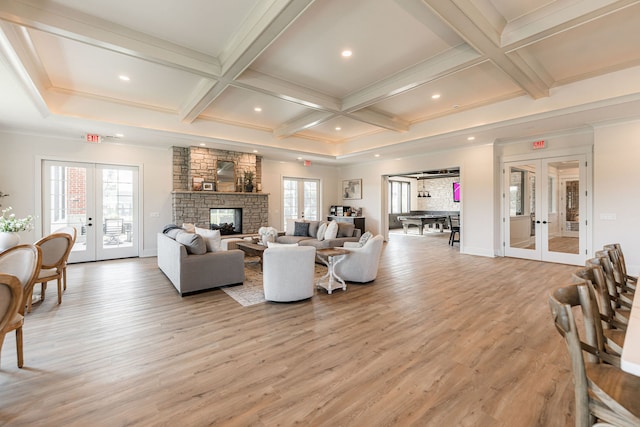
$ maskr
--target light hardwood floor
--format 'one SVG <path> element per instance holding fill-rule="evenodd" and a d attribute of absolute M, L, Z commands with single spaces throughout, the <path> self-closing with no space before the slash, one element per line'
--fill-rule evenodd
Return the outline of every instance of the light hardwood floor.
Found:
<path fill-rule="evenodd" d="M 369 285 L 349 285 L 347 292 L 319 293 L 310 301 L 290 304 L 267 303 L 244 308 L 219 289 L 181 299 L 156 266 L 155 257 L 73 265 L 69 266 L 68 288 L 59 307 L 53 294 L 27 316 L 24 329 L 25 368 L 16 367 L 14 333 L 6 337 L 0 365 L 0 426 L 112 426 L 131 425 L 204 426 L 208 425 L 241 426 L 565 426 L 573 424 L 573 390 L 567 351 L 550 318 L 547 297 L 551 289 L 568 283 L 573 266 L 504 258 L 493 259 L 459 254 L 458 247 L 448 247 L 448 233 L 429 233 L 423 237 L 392 235 L 384 248 L 378 279 Z"/>

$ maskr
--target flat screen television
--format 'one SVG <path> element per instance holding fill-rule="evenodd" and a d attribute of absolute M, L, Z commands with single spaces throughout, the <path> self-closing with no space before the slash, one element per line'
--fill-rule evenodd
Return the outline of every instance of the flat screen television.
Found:
<path fill-rule="evenodd" d="M 460 183 L 458 182 L 454 182 L 453 185 L 453 202 L 460 202 Z"/>

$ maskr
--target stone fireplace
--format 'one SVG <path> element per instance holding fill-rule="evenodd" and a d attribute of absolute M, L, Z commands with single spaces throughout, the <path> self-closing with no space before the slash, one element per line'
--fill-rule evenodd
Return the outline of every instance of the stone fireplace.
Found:
<path fill-rule="evenodd" d="M 241 209 L 241 234 L 255 234 L 260 227 L 268 225 L 268 194 L 256 192 L 247 193 L 241 192 L 192 191 L 190 183 L 195 175 L 202 176 L 211 176 L 212 160 L 214 165 L 217 158 L 235 161 L 237 166 L 245 170 L 255 170 L 256 183 L 260 183 L 261 173 L 261 158 L 254 155 L 196 147 L 173 147 L 173 175 L 174 189 L 172 193 L 172 211 L 173 223 L 180 225 L 184 223 L 193 223 L 202 228 L 211 228 L 211 208 L 234 209 Z"/>

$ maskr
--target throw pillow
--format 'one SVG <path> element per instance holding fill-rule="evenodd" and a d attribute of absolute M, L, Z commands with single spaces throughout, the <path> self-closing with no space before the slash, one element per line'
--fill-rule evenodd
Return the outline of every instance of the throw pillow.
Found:
<path fill-rule="evenodd" d="M 356 226 L 352 223 L 340 222 L 338 224 L 338 230 L 337 237 L 353 237 L 353 232 Z"/>
<path fill-rule="evenodd" d="M 331 221 L 327 227 L 324 238 L 326 240 L 335 239 L 337 235 L 338 229 L 338 223 L 334 220 L 332 221 Z"/>
<path fill-rule="evenodd" d="M 166 232 L 165 233 L 166 236 L 171 238 L 175 240 L 177 234 L 185 231 L 181 228 L 173 228 L 175 229 L 171 229 Z"/>
<path fill-rule="evenodd" d="M 183 222 L 182 227 L 186 232 L 191 233 L 195 233 L 195 224 L 189 223 L 184 223 Z"/>
<path fill-rule="evenodd" d="M 295 222 L 294 235 L 295 236 L 306 236 L 308 235 L 309 227 L 309 223 L 305 222 Z"/>
<path fill-rule="evenodd" d="M 191 254 L 200 255 L 205 254 L 207 250 L 205 242 L 202 236 L 197 234 L 192 233 L 188 233 L 183 231 L 177 234 L 175 240 L 185 246 L 187 253 Z"/>
<path fill-rule="evenodd" d="M 324 240 L 328 224 L 325 222 L 324 222 L 319 226 L 317 234 L 317 240 L 321 241 Z"/>
<path fill-rule="evenodd" d="M 286 222 L 285 231 L 285 235 L 292 236 L 294 235 L 295 225 L 296 219 L 287 219 Z"/>
<path fill-rule="evenodd" d="M 202 236 L 205 242 L 207 252 L 214 252 L 221 251 L 222 249 L 221 235 L 220 230 L 211 230 L 194 227 L 197 234 Z"/>
<path fill-rule="evenodd" d="M 359 240 L 358 244 L 359 242 L 360 247 L 364 246 L 369 239 L 373 237 L 372 233 L 368 231 L 364 233 Z"/>
<path fill-rule="evenodd" d="M 309 237 L 317 238 L 318 229 L 321 221 L 317 221 L 313 220 L 315 221 L 308 221 L 309 225 L 308 234 Z"/>

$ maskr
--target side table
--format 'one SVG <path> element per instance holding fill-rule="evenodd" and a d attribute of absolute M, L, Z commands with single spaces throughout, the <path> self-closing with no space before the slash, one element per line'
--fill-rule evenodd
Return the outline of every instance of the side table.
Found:
<path fill-rule="evenodd" d="M 348 250 L 340 248 L 328 248 L 324 249 L 317 249 L 316 254 L 317 258 L 327 266 L 328 272 L 317 281 L 317 287 L 325 288 L 330 295 L 334 289 L 341 286 L 344 292 L 346 289 L 346 284 L 342 278 L 335 274 L 335 265 L 344 259 L 350 252 Z"/>

